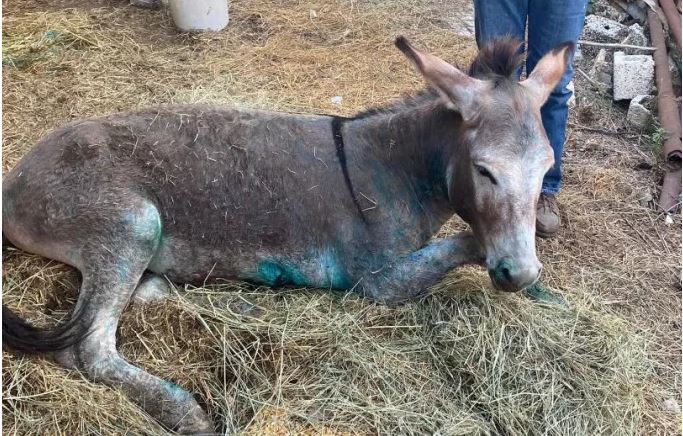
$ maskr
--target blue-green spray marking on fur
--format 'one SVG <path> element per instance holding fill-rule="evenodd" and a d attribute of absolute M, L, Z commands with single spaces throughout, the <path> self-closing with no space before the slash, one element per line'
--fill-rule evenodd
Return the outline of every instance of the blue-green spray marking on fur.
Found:
<path fill-rule="evenodd" d="M 342 267 L 334 253 L 328 250 L 320 255 L 320 265 L 323 278 L 324 276 L 325 285 L 335 289 L 347 289 L 351 287 L 351 283 L 347 273 Z"/>
<path fill-rule="evenodd" d="M 535 301 L 538 301 L 542 303 L 558 306 L 565 309 L 569 309 L 569 306 L 565 300 L 561 297 L 550 292 L 548 288 L 539 281 L 533 285 L 526 288 L 522 291 L 526 296 Z"/>
<path fill-rule="evenodd" d="M 257 266 L 254 279 L 258 282 L 274 287 L 290 285 L 295 286 L 317 286 L 336 289 L 347 289 L 351 287 L 351 282 L 347 273 L 343 268 L 333 250 L 317 251 L 307 261 L 302 262 L 307 266 L 297 267 L 292 262 L 270 259 L 262 260 Z"/>
<path fill-rule="evenodd" d="M 304 286 L 307 284 L 305 276 L 296 268 L 283 262 L 279 262 L 272 260 L 265 260 L 260 262 L 257 268 L 257 280 L 270 286 L 274 287 L 287 285 Z"/>
<path fill-rule="evenodd" d="M 179 400 L 189 400 L 193 396 L 178 385 L 170 381 L 162 380 L 162 384 L 166 391 L 170 393 L 173 397 Z"/>
<path fill-rule="evenodd" d="M 156 246 L 158 246 L 162 237 L 162 227 L 158 211 L 153 205 L 147 205 L 137 211 L 127 213 L 124 218 L 125 223 L 131 226 L 132 229 L 136 236 L 146 240 L 149 239 L 153 241 Z"/>

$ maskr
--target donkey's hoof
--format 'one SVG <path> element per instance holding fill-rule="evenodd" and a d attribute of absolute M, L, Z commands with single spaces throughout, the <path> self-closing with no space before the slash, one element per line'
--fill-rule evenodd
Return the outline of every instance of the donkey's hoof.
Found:
<path fill-rule="evenodd" d="M 190 411 L 180 419 L 175 427 L 175 431 L 180 434 L 189 435 L 218 435 L 215 431 L 214 426 L 207 414 L 203 411 L 201 407 L 197 405 Z"/>
<path fill-rule="evenodd" d="M 144 304 L 154 302 L 161 302 L 171 297 L 171 285 L 162 277 L 151 274 L 145 274 L 139 284 L 136 288 L 132 297 L 132 302 L 135 304 Z"/>
<path fill-rule="evenodd" d="M 52 353 L 52 357 L 55 362 L 61 366 L 68 369 L 75 370 L 79 370 L 80 368 L 78 361 L 76 348 L 72 346 L 65 349 L 59 350 Z"/>

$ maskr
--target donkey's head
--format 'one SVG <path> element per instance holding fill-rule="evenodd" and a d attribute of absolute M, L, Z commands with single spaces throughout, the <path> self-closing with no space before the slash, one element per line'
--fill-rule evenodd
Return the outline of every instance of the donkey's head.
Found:
<path fill-rule="evenodd" d="M 449 198 L 458 214 L 471 225 L 475 235 L 485 249 L 487 268 L 495 286 L 506 291 L 520 290 L 534 283 L 540 274 L 541 266 L 536 256 L 535 239 L 536 207 L 544 175 L 553 165 L 554 157 L 541 121 L 540 109 L 564 73 L 574 45 L 566 42 L 543 57 L 525 81 L 516 81 L 516 69 L 520 66 L 519 42 L 508 40 L 495 41 L 482 49 L 472 65 L 469 76 L 438 57 L 416 50 L 405 38 L 399 37 L 396 41 L 397 47 L 410 58 L 429 84 L 439 92 L 448 107 L 461 115 L 459 138 L 454 138 L 446 170 Z"/>

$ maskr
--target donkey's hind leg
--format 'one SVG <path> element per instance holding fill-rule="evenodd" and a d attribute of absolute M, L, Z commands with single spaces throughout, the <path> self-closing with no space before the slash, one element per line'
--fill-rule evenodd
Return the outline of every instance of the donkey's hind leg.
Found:
<path fill-rule="evenodd" d="M 193 433 L 213 433 L 213 425 L 191 394 L 174 384 L 152 375 L 124 360 L 117 351 L 115 341 L 116 330 L 121 312 L 134 290 L 144 267 L 128 265 L 124 263 L 118 263 L 115 275 L 98 272 L 87 273 L 84 280 L 84 288 L 88 287 L 104 298 L 98 298 L 97 304 L 91 304 L 91 310 L 96 311 L 90 334 L 73 348 L 79 368 L 92 380 L 122 389 L 128 396 L 148 413 L 168 428 L 182 434 Z"/>
<path fill-rule="evenodd" d="M 66 365 L 78 368 L 92 380 L 120 388 L 138 405 L 168 428 L 181 433 L 213 433 L 213 425 L 191 394 L 174 384 L 163 380 L 146 372 L 123 359 L 116 350 L 116 331 L 121 314 L 128 303 L 156 249 L 161 230 L 158 213 L 152 205 L 147 204 L 148 211 L 127 214 L 123 224 L 117 222 L 116 231 L 95 238 L 83 248 L 80 258 L 87 259 L 80 267 L 83 277 L 83 283 L 75 312 L 90 326 L 87 335 L 69 348 L 58 353 L 55 358 Z"/>

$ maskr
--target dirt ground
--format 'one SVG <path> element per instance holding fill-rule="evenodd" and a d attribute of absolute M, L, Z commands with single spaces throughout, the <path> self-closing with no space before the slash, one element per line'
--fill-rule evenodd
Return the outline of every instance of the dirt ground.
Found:
<path fill-rule="evenodd" d="M 20 2 L 3 1 L 3 174 L 48 131 L 71 120 L 159 104 L 202 102 L 217 102 L 305 112 L 348 114 L 385 103 L 422 87 L 421 81 L 391 44 L 395 34 L 409 35 L 417 44 L 463 67 L 477 51 L 471 36 L 471 7 L 467 1 L 414 3 L 407 1 L 233 1 L 229 28 L 220 34 L 178 35 L 166 13 L 132 8 L 124 0 L 28 0 Z M 638 131 L 625 124 L 625 108 L 596 92 L 579 76 L 566 146 L 564 186 L 560 198 L 564 226 L 556 238 L 538 241 L 544 282 L 571 301 L 586 301 L 591 310 L 607 319 L 625 320 L 631 330 L 646 342 L 651 365 L 645 383 L 653 387 L 636 426 L 639 434 L 680 434 L 681 350 L 681 211 L 670 214 L 671 224 L 653 207 L 663 172 L 656 130 Z M 44 360 L 22 358 L 3 351 L 3 429 L 10 434 L 38 433 L 34 428 L 57 432 L 61 423 L 69 421 L 69 431 L 106 434 L 124 433 L 126 429 L 110 426 L 111 416 L 131 410 L 121 394 L 62 371 Z M 198 374 L 206 371 L 217 350 L 202 329 L 197 312 L 179 310 L 177 300 L 170 308 L 134 309 L 124 318 L 118 340 L 126 356 L 166 378 L 190 377 L 184 386 L 199 394 L 210 409 L 216 392 Z M 56 263 L 11 250 L 3 252 L 3 299 L 14 309 L 35 322 L 49 323 L 62 318 L 74 303 L 79 279 L 74 271 Z M 334 434 L 337 430 L 289 416 L 287 396 L 278 398 L 278 408 L 252 408 L 259 411 L 234 429 L 253 434 Z M 107 404 L 111 407 L 80 419 L 78 410 L 63 411 L 64 405 L 77 405 L 86 402 Z M 288 300 L 303 317 L 309 305 L 330 303 L 316 294 Z M 144 415 L 131 415 L 128 429 L 156 429 Z M 350 306 L 378 317 L 394 316 L 354 301 Z M 356 432 L 381 433 L 383 428 L 369 419 Z M 34 389 L 23 397 L 15 392 L 28 379 Z M 265 305 L 276 297 L 256 291 L 255 295 Z M 223 421 L 232 419 L 216 408 L 210 410 Z M 243 398 L 225 399 L 226 404 L 243 405 Z M 174 337 L 197 342 L 191 347 L 183 346 Z M 343 96 L 342 106 L 331 103 L 333 96 Z M 443 232 L 462 227 L 456 219 Z M 484 274 L 472 273 L 478 287 Z M 148 352 L 134 344 L 153 344 Z M 344 317 L 331 308 L 329 317 Z M 351 424 L 338 430 L 355 432 Z M 214 294 L 199 290 L 206 299 Z M 401 310 L 405 316 L 416 306 Z"/>

